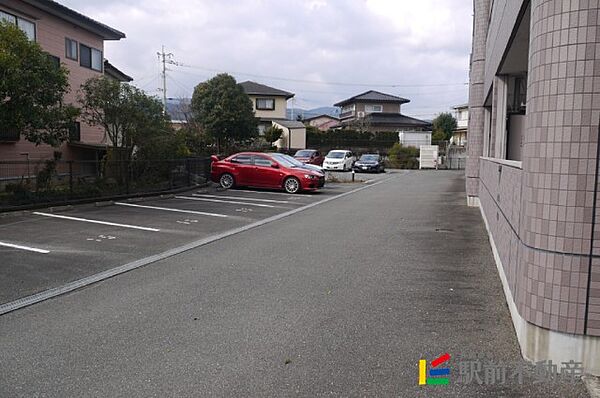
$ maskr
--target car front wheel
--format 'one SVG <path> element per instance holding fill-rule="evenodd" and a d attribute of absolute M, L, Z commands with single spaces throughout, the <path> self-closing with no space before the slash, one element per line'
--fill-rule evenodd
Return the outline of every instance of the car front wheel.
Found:
<path fill-rule="evenodd" d="M 221 176 L 219 182 L 221 187 L 225 189 L 228 189 L 233 187 L 235 183 L 234 178 L 231 174 L 227 173 L 226 173 L 222 175 Z"/>
<path fill-rule="evenodd" d="M 300 183 L 298 179 L 294 177 L 288 177 L 284 182 L 284 188 L 286 192 L 292 194 L 297 193 L 300 189 Z"/>

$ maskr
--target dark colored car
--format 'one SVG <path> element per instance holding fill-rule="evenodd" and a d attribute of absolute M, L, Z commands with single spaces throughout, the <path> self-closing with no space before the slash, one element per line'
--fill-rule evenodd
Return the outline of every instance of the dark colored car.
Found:
<path fill-rule="evenodd" d="M 383 172 L 385 171 L 383 159 L 380 155 L 376 154 L 364 154 L 354 163 L 353 170 L 356 172 Z"/>
<path fill-rule="evenodd" d="M 226 189 L 238 186 L 258 187 L 263 188 L 283 189 L 289 193 L 296 193 L 300 191 L 313 191 L 324 186 L 325 180 L 324 175 L 291 161 L 285 155 L 274 153 L 241 152 L 230 156 L 222 160 L 213 155 L 211 166 L 211 179 Z"/>
<path fill-rule="evenodd" d="M 319 165 L 317 166 L 322 166 L 324 158 L 320 152 L 316 150 L 312 149 L 303 149 L 305 150 L 300 150 L 295 153 L 294 158 L 303 163 L 310 164 Z"/>

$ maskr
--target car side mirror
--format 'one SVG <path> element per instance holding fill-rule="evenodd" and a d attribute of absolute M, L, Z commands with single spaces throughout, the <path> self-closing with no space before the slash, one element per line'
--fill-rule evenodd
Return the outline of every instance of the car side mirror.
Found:
<path fill-rule="evenodd" d="M 277 169 L 279 168 L 279 165 L 276 163 L 272 163 L 271 166 L 272 168 Z"/>

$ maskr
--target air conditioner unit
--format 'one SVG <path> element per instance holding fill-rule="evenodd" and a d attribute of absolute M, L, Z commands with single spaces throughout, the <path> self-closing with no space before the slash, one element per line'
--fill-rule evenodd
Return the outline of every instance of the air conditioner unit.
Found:
<path fill-rule="evenodd" d="M 358 111 L 360 112 L 357 112 L 357 117 L 360 118 L 364 118 L 365 114 L 366 113 L 362 111 Z"/>

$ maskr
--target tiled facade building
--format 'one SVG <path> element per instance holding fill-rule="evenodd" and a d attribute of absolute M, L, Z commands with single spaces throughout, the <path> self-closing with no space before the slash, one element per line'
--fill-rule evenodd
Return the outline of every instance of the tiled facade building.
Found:
<path fill-rule="evenodd" d="M 470 79 L 468 161 L 466 170 L 468 203 L 480 207 L 490 235 L 492 246 L 523 355 L 530 360 L 582 361 L 587 372 L 600 375 L 600 202 L 599 189 L 600 67 L 599 0 L 474 0 L 474 24 Z"/>
<path fill-rule="evenodd" d="M 54 1 L 44 0 L 1 0 L 0 5 L 0 20 L 15 24 L 26 33 L 29 39 L 36 42 L 53 58 L 68 69 L 70 90 L 65 96 L 65 103 L 77 103 L 77 97 L 80 86 L 88 79 L 104 74 L 119 81 L 128 81 L 132 80 L 104 59 L 104 40 L 119 40 L 125 37 L 122 32 L 87 17 Z M 64 160 L 95 160 L 105 152 L 109 144 L 103 129 L 97 126 L 90 126 L 81 121 L 76 124 L 71 140 L 60 148 Z M 34 160 L 52 158 L 55 148 L 47 145 L 35 146 L 16 133 L 4 131 L 0 125 L 0 161 L 25 160 L 24 154 Z"/>

